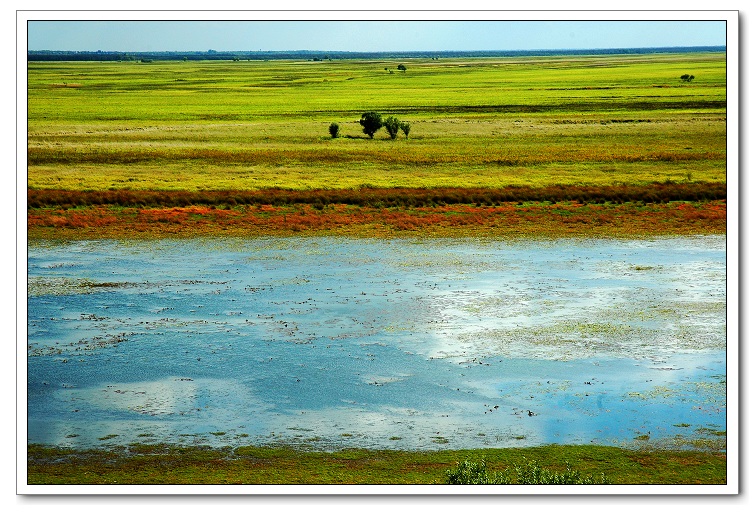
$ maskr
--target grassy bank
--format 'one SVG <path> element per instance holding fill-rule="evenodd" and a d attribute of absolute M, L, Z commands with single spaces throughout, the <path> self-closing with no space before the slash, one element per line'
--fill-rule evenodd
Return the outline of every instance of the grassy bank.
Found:
<path fill-rule="evenodd" d="M 145 207 L 92 206 L 74 208 L 36 208 L 28 210 L 28 239 L 80 239 L 189 237 L 221 235 L 226 236 L 283 236 L 297 234 L 373 237 L 427 236 L 450 237 L 456 236 L 523 237 L 646 237 L 670 235 L 721 234 L 726 232 L 726 201 L 706 202 L 675 202 L 655 204 L 633 203 L 611 204 L 583 204 L 575 202 L 498 203 L 494 205 L 460 204 L 443 206 L 378 208 L 340 204 L 324 206 L 298 205 L 289 206 L 251 205 L 231 206 Z"/>
<path fill-rule="evenodd" d="M 228 235 L 237 236 L 308 234 L 343 234 L 365 236 L 399 236 L 403 235 L 456 236 L 482 235 L 503 237 L 536 236 L 638 237 L 660 235 L 724 233 L 726 229 L 726 185 L 718 183 L 660 183 L 649 185 L 518 187 L 497 188 L 382 188 L 295 190 L 279 189 L 219 191 L 108 190 L 98 191 L 30 189 L 28 193 L 28 229 L 30 238 L 65 238 L 69 239 Z"/>
<path fill-rule="evenodd" d="M 670 181 L 726 182 L 726 107 L 725 56 L 722 52 L 699 54 L 485 59 L 417 60 L 407 64 L 407 72 L 395 72 L 397 61 L 270 62 L 28 63 L 28 186 L 37 189 L 92 190 L 202 190 L 319 189 L 480 187 L 641 184 Z M 391 140 L 382 128 L 372 140 L 362 133 L 358 118 L 369 109 L 410 122 L 411 135 Z M 331 122 L 339 123 L 342 137 L 331 139 L 327 129 Z M 683 73 L 695 73 L 691 84 L 678 79 Z"/>
<path fill-rule="evenodd" d="M 502 472 L 508 468 L 534 461 L 544 468 L 562 473 L 567 465 L 585 475 L 605 475 L 611 485 L 673 485 L 696 484 L 709 485 L 726 483 L 726 454 L 717 452 L 650 450 L 631 450 L 614 447 L 594 446 L 548 446 L 532 448 L 519 448 L 422 452 L 353 449 L 331 452 L 304 451 L 286 447 L 276 448 L 245 447 L 227 448 L 176 447 L 164 445 L 140 445 L 104 450 L 77 450 L 31 445 L 28 451 L 28 484 L 60 484 L 108 485 L 115 484 L 429 484 L 443 484 L 446 478 L 445 472 L 464 460 L 485 461 L 490 472 Z"/>

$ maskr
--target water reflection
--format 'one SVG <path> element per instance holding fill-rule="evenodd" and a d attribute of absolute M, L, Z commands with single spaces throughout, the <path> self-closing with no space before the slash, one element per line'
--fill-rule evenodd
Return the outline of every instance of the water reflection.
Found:
<path fill-rule="evenodd" d="M 707 237 L 651 240 L 466 241 L 452 240 L 352 240 L 337 238 L 40 243 L 29 247 L 28 425 L 30 441 L 79 446 L 156 441 L 217 445 L 295 443 L 324 447 L 357 446 L 399 448 L 480 447 L 593 442 L 615 444 L 661 441 L 682 445 L 725 431 L 725 238 Z"/>

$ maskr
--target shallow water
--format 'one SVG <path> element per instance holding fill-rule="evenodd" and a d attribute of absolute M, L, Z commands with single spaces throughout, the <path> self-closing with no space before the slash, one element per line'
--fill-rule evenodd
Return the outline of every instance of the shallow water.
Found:
<path fill-rule="evenodd" d="M 161 442 L 216 445 L 305 444 L 318 448 L 359 447 L 419 449 L 523 446 L 549 443 L 656 444 L 683 447 L 726 430 L 725 238 L 713 236 L 634 240 L 387 240 L 330 238 L 230 239 L 141 241 L 41 242 L 28 247 L 28 441 L 71 446 Z"/>

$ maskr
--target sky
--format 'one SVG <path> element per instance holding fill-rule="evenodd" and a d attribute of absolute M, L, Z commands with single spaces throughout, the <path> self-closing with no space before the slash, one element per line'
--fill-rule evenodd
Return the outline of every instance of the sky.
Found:
<path fill-rule="evenodd" d="M 129 21 L 35 21 L 29 18 L 27 26 L 28 50 L 107 51 L 274 51 L 301 50 L 348 51 L 540 50 L 705 46 L 726 46 L 726 21 L 455 21 Z"/>

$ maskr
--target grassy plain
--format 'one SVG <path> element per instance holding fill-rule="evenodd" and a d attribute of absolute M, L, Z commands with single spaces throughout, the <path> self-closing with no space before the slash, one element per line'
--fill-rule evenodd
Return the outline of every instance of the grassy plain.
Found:
<path fill-rule="evenodd" d="M 265 233 L 329 230 L 368 235 L 400 234 L 406 230 L 450 234 L 423 219 L 400 227 L 386 220 L 412 214 L 397 203 L 395 189 L 483 188 L 494 192 L 513 187 L 638 186 L 652 192 L 664 183 L 695 185 L 698 191 L 726 183 L 726 108 L 725 55 L 721 53 L 382 61 L 96 62 L 71 63 L 30 62 L 28 74 L 28 137 L 29 237 L 89 237 L 93 234 L 154 236 L 211 233 L 256 234 L 265 217 L 250 225 L 225 226 L 198 212 L 185 213 L 182 232 L 171 225 L 155 225 L 147 232 L 128 228 L 130 218 L 108 204 L 84 206 L 55 201 L 55 195 L 33 197 L 37 190 L 78 191 L 221 192 L 229 198 L 215 203 L 221 209 L 236 205 L 233 192 L 283 190 L 309 191 L 382 189 L 380 203 L 393 211 L 376 216 L 365 207 L 348 222 L 289 224 L 285 212 L 281 227 L 268 227 Z M 628 211 L 616 212 L 610 229 L 582 227 L 587 235 L 616 234 L 635 235 L 725 231 L 725 192 L 697 205 L 697 223 L 680 227 L 677 221 L 658 219 L 650 226 L 637 222 Z M 372 109 L 410 122 L 410 135 L 391 140 L 383 130 L 370 140 L 357 124 L 361 113 Z M 502 235 L 575 234 L 574 228 L 553 223 L 549 209 L 542 209 L 540 223 L 492 233 Z M 453 234 L 490 230 L 501 223 L 447 224 Z M 331 121 L 340 124 L 342 137 L 332 139 L 327 131 Z M 314 196 L 289 207 L 305 205 L 320 207 L 321 201 Z M 148 205 L 137 201 L 131 205 L 153 219 Z M 692 83 L 678 79 L 684 72 L 696 75 Z M 399 62 L 407 65 L 407 72 L 396 70 Z M 676 200 L 700 201 L 697 195 Z M 540 195 L 515 200 L 538 201 Z"/>
<path fill-rule="evenodd" d="M 725 55 L 721 53 L 624 56 L 510 58 L 473 60 L 204 62 L 28 63 L 28 184 L 30 188 L 91 189 L 165 189 L 172 190 L 292 188 L 296 189 L 380 187 L 503 187 L 513 185 L 542 186 L 556 184 L 644 184 L 667 181 L 724 182 L 726 169 Z M 411 135 L 392 140 L 381 130 L 372 141 L 363 134 L 357 120 L 368 109 L 411 122 Z M 329 123 L 340 123 L 343 138 L 330 139 Z M 697 77 L 690 84 L 678 80 L 684 72 Z M 398 62 L 408 65 L 406 73 L 395 70 Z"/>

